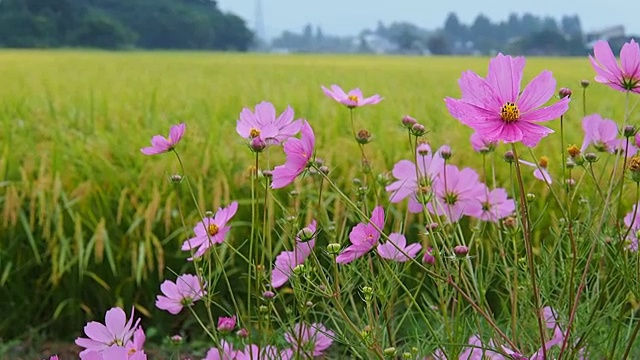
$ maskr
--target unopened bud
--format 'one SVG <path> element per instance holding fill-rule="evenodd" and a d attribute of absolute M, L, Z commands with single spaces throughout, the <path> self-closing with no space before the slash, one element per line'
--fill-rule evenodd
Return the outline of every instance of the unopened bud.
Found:
<path fill-rule="evenodd" d="M 513 163 L 515 159 L 515 155 L 514 155 L 513 151 L 509 150 L 504 153 L 504 160 L 509 163 Z"/>
<path fill-rule="evenodd" d="M 458 245 L 454 247 L 454 254 L 458 257 L 464 257 L 468 254 L 469 250 L 467 246 L 462 245 Z"/>
<path fill-rule="evenodd" d="M 297 237 L 300 241 L 308 241 L 314 238 L 315 236 L 315 232 L 311 229 L 307 227 L 304 228 L 298 232 Z"/>
<path fill-rule="evenodd" d="M 383 354 L 386 356 L 394 356 L 396 352 L 396 348 L 394 347 L 388 347 L 383 350 Z"/>
<path fill-rule="evenodd" d="M 339 254 L 341 249 L 341 245 L 337 243 L 331 243 L 327 245 L 327 252 L 332 255 L 334 255 L 334 256 Z"/>
<path fill-rule="evenodd" d="M 181 345 L 183 342 L 183 338 L 179 335 L 175 335 L 170 337 L 170 342 L 174 345 Z"/>
<path fill-rule="evenodd" d="M 451 149 L 447 146 L 443 146 L 440 150 L 440 156 L 445 160 L 447 160 L 451 158 L 452 154 Z"/>
<path fill-rule="evenodd" d="M 571 97 L 572 93 L 572 91 L 568 88 L 564 87 L 559 90 L 559 96 L 561 99 L 564 98 Z"/>
<path fill-rule="evenodd" d="M 408 115 L 405 115 L 402 119 L 402 125 L 408 129 L 411 129 L 413 125 L 415 125 L 417 122 L 418 121 L 414 118 Z"/>
<path fill-rule="evenodd" d="M 431 223 L 426 225 L 425 228 L 427 232 L 427 234 L 431 232 L 434 232 L 438 230 L 439 229 L 439 225 L 437 222 L 433 222 Z"/>
<path fill-rule="evenodd" d="M 269 178 L 269 179 L 273 177 L 273 173 L 272 170 L 263 170 L 262 173 L 265 178 Z"/>
<path fill-rule="evenodd" d="M 249 146 L 252 151 L 256 153 L 260 153 L 261 152 L 267 147 L 267 143 L 261 138 L 260 137 L 256 137 L 252 139 L 251 140 Z"/>
<path fill-rule="evenodd" d="M 624 127 L 623 132 L 624 137 L 630 138 L 629 137 L 635 136 L 635 135 L 637 131 L 635 127 L 631 125 L 628 125 Z"/>
<path fill-rule="evenodd" d="M 429 145 L 425 143 L 421 143 L 417 148 L 417 151 L 419 155 L 424 156 L 428 155 L 430 153 L 430 149 Z"/>
<path fill-rule="evenodd" d="M 179 184 L 182 182 L 183 178 L 180 174 L 174 174 L 169 177 L 169 179 L 170 183 L 175 184 Z"/>
<path fill-rule="evenodd" d="M 517 222 L 515 217 L 509 216 L 510 217 L 506 217 L 503 221 L 503 225 L 507 228 L 511 228 L 512 229 L 517 227 Z"/>
<path fill-rule="evenodd" d="M 211 211 L 206 211 L 205 213 L 205 217 L 213 217 L 214 213 Z"/>
<path fill-rule="evenodd" d="M 268 290 L 264 292 L 263 291 L 262 297 L 265 299 L 270 300 L 274 298 L 275 297 L 275 293 L 272 291 Z"/>
<path fill-rule="evenodd" d="M 259 312 L 264 314 L 268 312 L 269 311 L 268 307 L 264 305 L 260 305 L 259 308 Z"/>
<path fill-rule="evenodd" d="M 237 336 L 241 338 L 247 338 L 249 335 L 248 330 L 244 328 L 242 328 L 236 332 L 236 336 Z"/>
<path fill-rule="evenodd" d="M 293 268 L 293 274 L 299 276 L 304 272 L 305 268 L 304 264 L 300 264 Z"/>
<path fill-rule="evenodd" d="M 570 158 L 568 158 L 566 162 L 566 168 L 568 169 L 572 169 L 576 166 L 576 162 Z"/>
<path fill-rule="evenodd" d="M 434 264 L 436 259 L 435 258 L 432 254 L 433 250 L 430 246 L 425 252 L 423 256 L 423 262 L 427 264 L 432 265 Z"/>
<path fill-rule="evenodd" d="M 361 289 L 363 296 L 365 302 L 369 302 L 372 300 L 373 296 L 373 290 L 371 287 L 367 286 L 363 287 L 362 290 Z"/>
<path fill-rule="evenodd" d="M 598 159 L 597 155 L 594 153 L 588 153 L 584 155 L 584 158 L 587 162 L 592 163 L 597 161 Z"/>
<path fill-rule="evenodd" d="M 372 137 L 371 133 L 367 130 L 366 129 L 362 129 L 357 132 L 356 137 L 357 142 L 361 144 L 366 144 L 370 142 Z"/>
<path fill-rule="evenodd" d="M 584 79 L 585 80 L 581 80 L 580 85 L 581 83 L 582 88 L 587 88 L 589 86 L 590 82 L 588 80 Z"/>
<path fill-rule="evenodd" d="M 313 307 L 314 303 L 311 301 L 307 301 L 305 304 L 305 306 L 309 308 Z"/>
<path fill-rule="evenodd" d="M 568 187 L 572 187 L 576 185 L 576 183 L 575 179 L 569 178 L 570 179 L 566 179 L 566 183 Z"/>
<path fill-rule="evenodd" d="M 328 166 L 322 165 L 324 166 L 320 166 L 319 169 L 320 172 L 326 175 L 329 173 L 329 169 Z"/>
<path fill-rule="evenodd" d="M 411 130 L 412 134 L 417 137 L 418 137 L 422 136 L 426 134 L 426 129 L 424 125 L 417 123 L 413 125 L 412 124 Z"/>
<path fill-rule="evenodd" d="M 536 199 L 536 195 L 532 193 L 527 193 L 526 196 L 527 201 L 530 202 L 534 201 Z"/>
<path fill-rule="evenodd" d="M 572 145 L 567 148 L 567 151 L 570 157 L 575 159 L 577 157 L 581 154 L 581 152 L 579 148 L 575 145 Z"/>

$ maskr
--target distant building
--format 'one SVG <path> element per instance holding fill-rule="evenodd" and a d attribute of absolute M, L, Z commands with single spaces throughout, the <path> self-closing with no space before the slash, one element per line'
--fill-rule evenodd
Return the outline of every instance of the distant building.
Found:
<path fill-rule="evenodd" d="M 585 41 L 589 49 L 592 49 L 596 41 L 601 40 L 608 40 L 615 38 L 620 38 L 625 37 L 625 27 L 622 25 L 617 25 L 590 32 L 585 35 Z"/>
<path fill-rule="evenodd" d="M 363 34 L 359 39 L 355 39 L 356 44 L 353 44 L 360 47 L 363 46 L 370 52 L 377 54 L 383 54 L 396 53 L 398 50 L 398 46 L 392 42 L 374 33 L 367 34 Z"/>

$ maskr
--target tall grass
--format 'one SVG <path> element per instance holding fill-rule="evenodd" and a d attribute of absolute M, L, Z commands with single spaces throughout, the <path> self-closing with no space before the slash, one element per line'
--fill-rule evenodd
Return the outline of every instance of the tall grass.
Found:
<path fill-rule="evenodd" d="M 190 174 L 198 174 L 195 192 L 201 211 L 215 209 L 233 199 L 249 204 L 251 156 L 235 133 L 235 122 L 241 109 L 267 99 L 281 110 L 290 105 L 314 126 L 318 142 L 324 144 L 323 158 L 331 164 L 333 176 L 346 186 L 358 172 L 359 157 L 355 151 L 345 153 L 344 148 L 353 146 L 348 114 L 321 95 L 320 85 L 336 83 L 383 95 L 386 100 L 374 109 L 359 109 L 359 123 L 373 133 L 376 146 L 367 149 L 376 171 L 390 170 L 398 159 L 412 156 L 398 121 L 407 112 L 428 126 L 429 139 L 468 151 L 469 130 L 458 125 L 445 110 L 443 97 L 459 95 L 456 80 L 464 69 L 485 73 L 486 58 L 441 58 L 244 55 L 199 53 L 125 53 L 50 51 L 0 51 L 0 212 L 0 314 L 0 334 L 10 338 L 34 329 L 65 338 L 73 338 L 88 318 L 94 318 L 114 304 L 134 302 L 138 311 L 155 318 L 154 324 L 169 331 L 176 322 L 153 309 L 153 300 L 169 269 L 178 273 L 188 268 L 178 244 L 185 239 L 177 209 L 179 205 L 187 212 L 187 224 L 195 224 L 199 217 L 185 192 L 174 193 L 167 177 L 180 170 L 176 164 L 143 157 L 138 150 L 147 145 L 149 135 L 167 129 L 167 125 L 187 120 L 189 139 L 181 150 Z M 528 58 L 525 81 L 543 69 L 552 69 L 559 85 L 579 89 L 578 81 L 594 75 L 585 59 Z M 591 86 L 587 111 L 623 116 L 624 98 L 611 96 L 606 88 Z M 568 144 L 581 142 L 580 121 L 582 113 L 579 97 L 564 120 Z M 546 146 L 551 168 L 560 169 L 562 158 L 557 147 Z M 481 157 L 457 157 L 456 164 L 481 166 Z M 238 223 L 236 242 L 249 236 L 249 224 Z M 538 230 L 536 238 L 544 237 L 546 232 Z M 544 198 L 543 186 L 535 190 Z M 250 219 L 248 212 L 238 219 Z"/>

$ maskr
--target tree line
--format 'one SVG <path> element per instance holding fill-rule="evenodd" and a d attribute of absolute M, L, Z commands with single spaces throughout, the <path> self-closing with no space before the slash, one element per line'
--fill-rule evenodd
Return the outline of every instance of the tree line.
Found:
<path fill-rule="evenodd" d="M 25 48 L 86 47 L 112 49 L 141 48 L 148 49 L 201 49 L 246 51 L 253 43 L 254 36 L 244 20 L 237 15 L 221 11 L 214 0 L 0 0 L 0 47 Z"/>

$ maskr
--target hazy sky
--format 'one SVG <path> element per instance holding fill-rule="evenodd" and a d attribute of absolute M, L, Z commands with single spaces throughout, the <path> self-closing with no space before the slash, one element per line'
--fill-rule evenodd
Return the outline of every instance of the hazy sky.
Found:
<path fill-rule="evenodd" d="M 264 21 L 267 37 L 272 38 L 279 35 L 283 30 L 291 30 L 300 31 L 307 22 L 321 26 L 325 34 L 344 35 L 354 35 L 364 28 L 375 28 L 378 19 L 386 23 L 406 20 L 427 29 L 434 29 L 442 26 L 448 13 L 454 10 L 463 23 L 471 24 L 479 13 L 483 13 L 494 21 L 506 19 L 509 13 L 515 12 L 521 15 L 526 12 L 541 16 L 551 16 L 558 19 L 563 15 L 578 14 L 582 22 L 583 30 L 588 31 L 620 24 L 625 26 L 627 34 L 640 34 L 640 0 L 610 0 L 606 1 L 574 0 L 536 0 L 532 1 L 478 0 L 392 0 L 388 1 L 376 0 L 262 0 Z M 255 0 L 218 0 L 219 6 L 224 10 L 233 11 L 247 20 L 249 26 L 253 29 L 255 22 Z"/>

